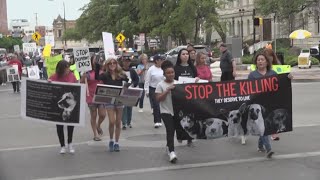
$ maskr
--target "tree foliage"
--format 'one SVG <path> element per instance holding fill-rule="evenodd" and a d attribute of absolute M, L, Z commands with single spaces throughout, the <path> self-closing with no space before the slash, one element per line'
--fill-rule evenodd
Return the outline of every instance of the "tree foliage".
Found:
<path fill-rule="evenodd" d="M 257 8 L 257 11 L 263 15 L 274 15 L 277 17 L 278 21 L 283 22 L 287 24 L 288 28 L 287 27 L 288 32 L 292 32 L 294 29 L 294 23 L 295 19 L 294 16 L 305 9 L 306 8 L 311 6 L 318 2 L 316 1 L 318 0 L 308 0 L 310 1 L 302 0 L 289 0 L 291 1 L 285 0 L 258 0 L 254 2 Z"/>
<path fill-rule="evenodd" d="M 13 49 L 14 44 L 15 45 L 17 45 L 21 46 L 23 42 L 22 42 L 21 38 L 5 37 L 1 38 L 0 39 L 0 48 L 11 49 Z"/>
<path fill-rule="evenodd" d="M 104 32 L 110 32 L 115 35 L 122 31 L 129 40 L 129 46 L 133 45 L 133 38 L 140 33 L 145 33 L 147 37 L 152 37 L 160 40 L 163 46 L 166 43 L 168 35 L 178 42 L 185 44 L 189 41 L 195 43 L 199 43 L 199 38 L 198 38 L 200 27 L 201 26 L 208 30 L 212 31 L 213 26 L 224 41 L 225 39 L 225 30 L 219 21 L 216 10 L 219 6 L 216 0 L 130 0 L 92 0 L 80 10 L 84 11 L 77 21 L 76 30 L 72 30 L 67 37 L 68 38 L 77 39 L 78 35 L 92 42 L 98 40 L 102 40 L 101 33 Z"/>

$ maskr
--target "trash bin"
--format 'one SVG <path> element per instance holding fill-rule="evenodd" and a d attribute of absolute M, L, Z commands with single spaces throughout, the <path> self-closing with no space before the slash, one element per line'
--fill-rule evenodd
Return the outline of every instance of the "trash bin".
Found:
<path fill-rule="evenodd" d="M 277 52 L 276 55 L 281 64 L 284 65 L 284 53 L 281 52 Z"/>

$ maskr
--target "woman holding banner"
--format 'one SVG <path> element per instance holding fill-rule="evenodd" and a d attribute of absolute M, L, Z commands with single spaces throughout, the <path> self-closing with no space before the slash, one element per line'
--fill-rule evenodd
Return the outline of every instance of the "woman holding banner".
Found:
<path fill-rule="evenodd" d="M 91 121 L 91 125 L 94 137 L 93 140 L 96 141 L 101 141 L 101 139 L 99 136 L 100 134 L 100 137 L 103 133 L 102 128 L 101 130 L 101 125 L 104 120 L 106 116 L 106 112 L 105 105 L 103 104 L 94 104 L 93 99 L 97 85 L 101 83 L 101 81 L 95 79 L 95 69 L 96 57 L 94 54 L 92 57 L 91 55 L 91 60 L 92 70 L 88 72 L 86 72 L 86 74 L 81 77 L 81 83 L 86 83 L 88 87 L 88 93 L 87 91 L 86 101 L 88 105 L 90 111 Z M 96 122 L 97 116 L 98 114 L 98 122 Z"/>
<path fill-rule="evenodd" d="M 195 82 L 199 82 L 199 78 L 197 76 L 197 70 L 196 68 L 190 59 L 188 50 L 183 48 L 183 49 L 180 50 L 177 57 L 177 61 L 175 67 L 174 65 L 175 76 L 174 80 L 179 80 L 179 77 L 186 77 L 195 78 Z M 183 130 L 178 120 L 174 121 L 176 122 L 175 126 L 177 134 L 177 138 L 179 143 L 182 143 L 182 140 L 187 140 L 187 145 L 190 147 L 194 146 L 192 142 L 192 138 Z"/>
<path fill-rule="evenodd" d="M 77 81 L 74 75 L 70 72 L 69 67 L 69 63 L 66 61 L 62 60 L 60 61 L 59 61 L 56 67 L 56 72 L 50 77 L 48 81 L 66 82 L 73 83 L 77 83 Z M 75 150 L 72 144 L 73 134 L 74 130 L 74 126 L 67 126 L 68 141 L 68 145 L 67 148 L 65 147 L 64 130 L 63 131 L 64 127 L 63 125 L 56 125 L 57 129 L 57 133 L 61 147 L 60 154 L 65 154 L 68 149 L 69 153 L 75 153 Z"/>
<path fill-rule="evenodd" d="M 104 72 L 100 75 L 100 64 L 96 63 L 95 76 L 96 80 L 102 80 L 104 84 L 118 86 L 123 86 L 123 81 L 128 82 L 129 80 L 125 74 L 115 58 L 110 58 L 104 63 L 103 68 Z M 108 112 L 109 124 L 109 131 L 110 139 L 108 147 L 109 145 L 109 151 L 112 152 L 114 151 L 119 152 L 120 150 L 119 143 L 119 139 L 121 131 L 121 127 L 122 115 L 124 106 L 121 104 L 106 104 L 107 114 Z M 115 133 L 115 140 L 113 139 L 114 135 Z"/>

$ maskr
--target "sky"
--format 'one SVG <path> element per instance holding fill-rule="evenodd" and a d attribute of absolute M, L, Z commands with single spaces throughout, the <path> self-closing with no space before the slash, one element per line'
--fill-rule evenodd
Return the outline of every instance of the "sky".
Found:
<path fill-rule="evenodd" d="M 65 3 L 66 17 L 67 20 L 74 20 L 80 17 L 81 13 L 82 13 L 79 9 L 83 7 L 86 4 L 90 2 L 90 0 L 32 0 L 7 0 L 7 4 L 8 24 L 10 28 L 10 23 L 11 19 L 27 19 L 30 23 L 31 27 L 36 25 L 36 17 L 35 13 L 37 13 L 38 19 L 38 25 L 52 26 L 53 20 L 60 14 L 62 18 L 64 13 L 63 8 L 63 2 Z"/>

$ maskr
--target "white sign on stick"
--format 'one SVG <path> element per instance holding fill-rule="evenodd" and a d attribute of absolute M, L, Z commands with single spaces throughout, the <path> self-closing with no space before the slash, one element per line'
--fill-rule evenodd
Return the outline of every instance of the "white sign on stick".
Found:
<path fill-rule="evenodd" d="M 116 58 L 115 53 L 114 47 L 114 43 L 112 38 L 112 34 L 107 32 L 102 32 L 104 47 L 105 56 L 106 60 L 109 58 Z"/>
<path fill-rule="evenodd" d="M 87 72 L 92 70 L 92 68 L 91 64 L 89 48 L 87 47 L 81 47 L 79 48 L 73 48 L 74 58 L 76 65 L 76 67 L 77 71 L 82 72 Z"/>
<path fill-rule="evenodd" d="M 23 43 L 23 51 L 24 53 L 28 53 L 32 52 L 32 53 L 36 51 L 37 51 L 37 47 L 36 43 Z"/>
<path fill-rule="evenodd" d="M 29 66 L 31 67 L 27 67 L 28 77 L 28 78 L 33 79 L 40 79 L 39 69 L 38 66 Z"/>

